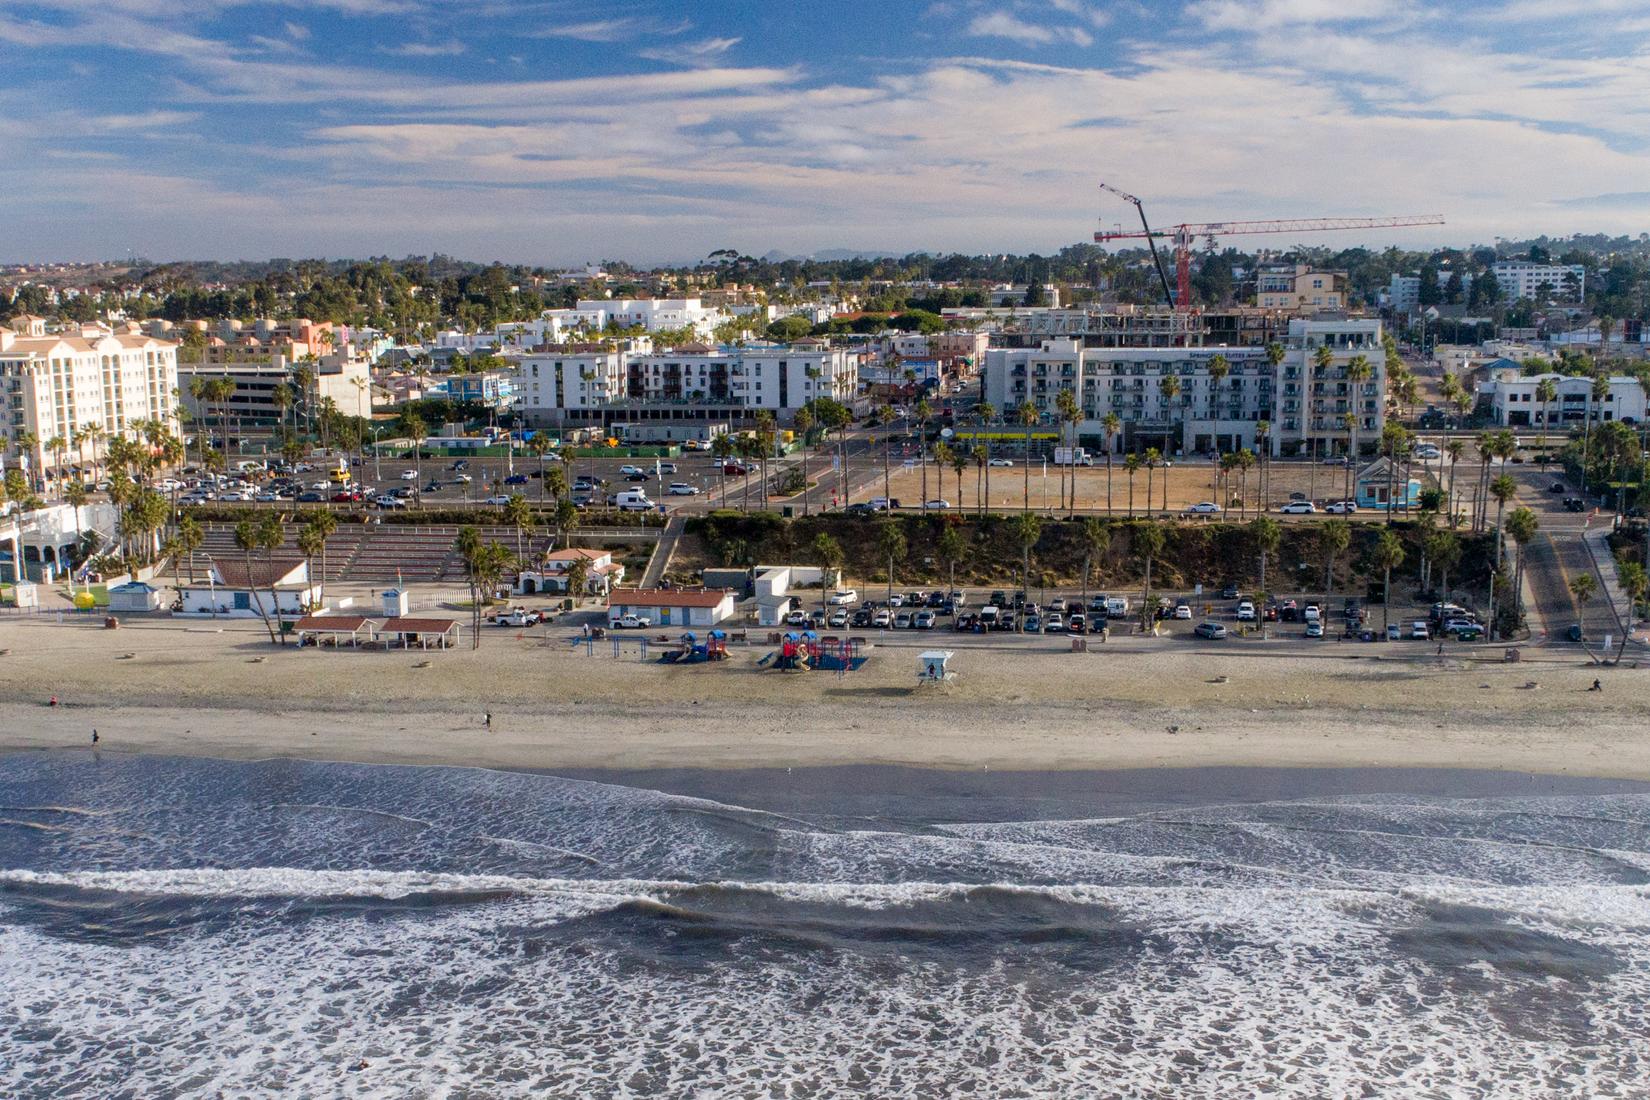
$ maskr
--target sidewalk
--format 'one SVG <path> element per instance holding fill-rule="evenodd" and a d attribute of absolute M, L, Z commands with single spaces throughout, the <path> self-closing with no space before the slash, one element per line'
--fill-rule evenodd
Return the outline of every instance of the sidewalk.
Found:
<path fill-rule="evenodd" d="M 1631 605 L 1619 582 L 1614 559 L 1608 544 L 1608 537 L 1611 532 L 1607 524 L 1602 523 L 1596 527 L 1590 526 L 1583 531 L 1582 540 L 1592 560 L 1601 588 L 1601 594 L 1609 607 L 1617 630 L 1623 629 L 1621 609 Z M 1640 630 L 1641 640 L 1644 632 Z"/>

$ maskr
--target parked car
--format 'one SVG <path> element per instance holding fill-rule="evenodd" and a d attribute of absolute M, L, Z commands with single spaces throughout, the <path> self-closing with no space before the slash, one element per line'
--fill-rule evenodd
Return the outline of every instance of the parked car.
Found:
<path fill-rule="evenodd" d="M 994 458 L 988 461 L 989 467 L 1004 468 L 1013 468 L 1015 464 L 1013 460 L 1005 458 Z"/>
<path fill-rule="evenodd" d="M 928 608 L 937 609 L 942 608 L 947 602 L 947 595 L 943 591 L 937 590 L 926 594 L 925 604 Z"/>
<path fill-rule="evenodd" d="M 1252 622 L 1256 621 L 1256 610 L 1254 605 L 1251 601 L 1245 600 L 1238 604 L 1236 611 L 1236 620 L 1239 622 Z"/>
<path fill-rule="evenodd" d="M 849 617 L 847 611 L 841 608 L 837 608 L 831 612 L 827 619 L 827 623 L 829 627 L 837 629 L 848 627 Z"/>
<path fill-rule="evenodd" d="M 1428 623 L 1423 620 L 1416 620 L 1411 623 L 1409 636 L 1413 640 L 1430 640 L 1430 632 Z"/>
<path fill-rule="evenodd" d="M 1221 598 L 1225 600 L 1239 600 L 1244 597 L 1239 587 L 1236 583 L 1226 583 L 1221 590 Z"/>
<path fill-rule="evenodd" d="M 312 490 L 307 490 L 298 494 L 296 498 L 296 502 L 301 503 L 316 503 L 323 502 L 327 499 L 324 494 L 320 492 Z M 189 503 L 193 502 L 186 498 L 182 503 Z M 197 500 L 204 500 L 205 496 L 199 496 Z"/>
<path fill-rule="evenodd" d="M 379 510 L 387 510 L 406 509 L 408 506 L 406 501 L 394 495 L 384 495 L 377 498 L 374 503 Z"/>
<path fill-rule="evenodd" d="M 929 630 L 934 627 L 936 616 L 933 611 L 925 609 L 913 615 L 912 624 L 915 629 Z"/>
<path fill-rule="evenodd" d="M 1088 622 L 1086 615 L 1081 612 L 1073 612 L 1067 618 L 1066 626 L 1069 633 L 1076 634 L 1083 634 L 1087 632 Z"/>
<path fill-rule="evenodd" d="M 1173 610 L 1173 618 L 1177 620 L 1189 621 L 1194 617 L 1191 606 L 1184 601 L 1180 601 L 1175 606 Z"/>
<path fill-rule="evenodd" d="M 801 627 L 807 624 L 809 617 L 809 612 L 802 609 L 790 611 L 786 616 L 784 621 L 788 626 Z"/>
<path fill-rule="evenodd" d="M 1562 502 L 1562 506 L 1565 511 L 1577 513 L 1585 512 L 1587 509 L 1584 499 L 1579 497 L 1567 497 Z"/>
<path fill-rule="evenodd" d="M 1184 514 L 1192 515 L 1201 514 L 1216 514 L 1220 512 L 1219 505 L 1213 502 L 1206 501 L 1193 504 L 1189 506 L 1184 510 Z"/>
<path fill-rule="evenodd" d="M 1281 514 L 1313 514 L 1317 512 L 1316 506 L 1310 501 L 1292 501 L 1279 508 Z"/>
<path fill-rule="evenodd" d="M 509 485 L 526 485 L 529 481 L 528 475 L 524 473 L 518 473 L 507 476 L 504 480 L 504 484 Z"/>
<path fill-rule="evenodd" d="M 903 594 L 897 593 L 891 593 L 887 601 L 888 607 L 896 609 L 902 607 L 905 601 Z"/>
<path fill-rule="evenodd" d="M 748 468 L 741 463 L 733 462 L 728 462 L 723 464 L 723 473 L 730 476 L 741 476 L 748 473 Z"/>
<path fill-rule="evenodd" d="M 853 589 L 837 589 L 827 598 L 830 604 L 842 606 L 848 605 L 857 601 L 859 597 L 857 591 Z"/>
<path fill-rule="evenodd" d="M 679 495 L 688 496 L 697 495 L 701 492 L 699 488 L 691 484 L 679 482 L 673 482 L 669 486 L 667 491 L 669 495 Z"/>
<path fill-rule="evenodd" d="M 1286 599 L 1277 605 L 1277 618 L 1283 622 L 1296 622 L 1300 616 L 1299 607 L 1294 599 Z"/>
<path fill-rule="evenodd" d="M 620 467 L 620 473 L 624 475 L 642 474 L 645 476 L 646 472 L 639 467 L 632 464 L 627 464 Z"/>
<path fill-rule="evenodd" d="M 937 498 L 926 501 L 923 506 L 924 510 L 949 510 L 951 506 L 950 502 L 941 498 Z"/>
<path fill-rule="evenodd" d="M 652 626 L 651 619 L 646 616 L 639 616 L 635 614 L 626 614 L 610 621 L 610 626 L 628 629 L 643 629 Z"/>
<path fill-rule="evenodd" d="M 673 462 L 662 461 L 657 464 L 657 469 L 660 474 L 674 474 L 678 472 L 677 464 Z"/>
<path fill-rule="evenodd" d="M 469 465 L 468 460 L 458 459 L 451 463 L 449 469 L 453 471 L 461 471 L 467 469 Z"/>
<path fill-rule="evenodd" d="M 419 476 L 417 469 L 409 469 L 401 472 L 400 479 L 406 481 L 416 481 Z"/>
<path fill-rule="evenodd" d="M 649 481 L 649 475 L 640 472 L 630 473 L 625 475 L 625 481 L 632 483 L 637 483 Z"/>
<path fill-rule="evenodd" d="M 1324 637 L 1324 632 L 1322 622 L 1316 619 L 1307 621 L 1305 629 L 1305 637 L 1310 638 L 1320 638 Z"/>
<path fill-rule="evenodd" d="M 872 625 L 874 612 L 871 608 L 862 607 L 854 611 L 850 620 L 851 626 L 858 628 L 867 628 Z"/>
<path fill-rule="evenodd" d="M 1396 641 L 1401 639 L 1403 635 L 1401 624 L 1391 623 L 1385 627 L 1385 637 L 1387 641 Z"/>
<path fill-rule="evenodd" d="M 868 517 L 875 514 L 877 510 L 868 502 L 855 502 L 846 506 L 844 510 L 845 514 L 863 517 Z"/>
<path fill-rule="evenodd" d="M 486 498 L 482 503 L 487 505 L 502 506 L 510 503 L 511 497 L 507 495 L 495 495 Z"/>
<path fill-rule="evenodd" d="M 1057 612 L 1050 612 L 1044 621 L 1044 633 L 1056 633 L 1065 631 L 1065 622 L 1062 615 Z"/>
<path fill-rule="evenodd" d="M 888 628 L 891 624 L 892 618 L 892 614 L 888 608 L 879 608 L 874 612 L 872 621 L 874 626 L 878 628 Z"/>
<path fill-rule="evenodd" d="M 1555 481 L 1549 485 L 1548 491 L 1552 493 L 1557 493 L 1561 494 L 1567 492 L 1567 486 L 1561 481 Z"/>
<path fill-rule="evenodd" d="M 905 610 L 901 610 L 895 615 L 893 624 L 896 629 L 907 629 L 911 627 L 913 618 L 911 612 Z"/>
<path fill-rule="evenodd" d="M 1453 634 L 1457 641 L 1478 641 L 1484 636 L 1483 628 L 1477 624 L 1467 624 L 1457 629 Z"/>
<path fill-rule="evenodd" d="M 1323 511 L 1329 514 L 1351 514 L 1357 512 L 1357 506 L 1354 501 L 1346 500 L 1341 500 L 1328 503 Z"/>
<path fill-rule="evenodd" d="M 541 621 L 542 617 L 538 612 L 523 608 L 514 608 L 495 617 L 495 622 L 502 627 L 529 627 L 535 625 Z"/>
<path fill-rule="evenodd" d="M 1029 633 L 1041 633 L 1042 627 L 1042 621 L 1040 615 L 1027 613 L 1024 618 L 1024 632 Z"/>
<path fill-rule="evenodd" d="M 1217 640 L 1227 638 L 1228 634 L 1227 628 L 1222 624 L 1211 621 L 1205 621 L 1198 624 L 1194 629 L 1194 633 L 1201 638 Z"/>

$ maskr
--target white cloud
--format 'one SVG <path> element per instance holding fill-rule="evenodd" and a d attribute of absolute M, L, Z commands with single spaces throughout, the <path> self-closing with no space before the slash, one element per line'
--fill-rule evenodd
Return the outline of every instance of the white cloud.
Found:
<path fill-rule="evenodd" d="M 975 37 L 994 37 L 1005 38 L 1028 44 L 1047 44 L 1055 41 L 1055 34 L 1047 28 L 1026 22 L 1006 12 L 999 11 L 977 16 L 968 23 L 966 34 Z"/>
<path fill-rule="evenodd" d="M 531 32 L 532 37 L 563 38 L 602 43 L 627 41 L 650 35 L 670 36 L 684 33 L 692 27 L 691 21 L 683 20 L 669 23 L 637 17 L 616 18 L 570 23 L 551 24 Z"/>
<path fill-rule="evenodd" d="M 690 43 L 681 43 L 666 47 L 655 48 L 638 51 L 638 56 L 649 59 L 687 65 L 705 65 L 718 62 L 721 57 L 743 40 L 739 36 L 707 39 Z"/>
<path fill-rule="evenodd" d="M 414 42 L 392 47 L 380 47 L 379 52 L 390 55 L 415 58 L 424 57 L 454 56 L 464 54 L 466 47 L 460 42 L 433 43 Z"/>
<path fill-rule="evenodd" d="M 1381 20 L 1392 21 L 1404 15 L 1410 6 L 1408 0 L 1200 0 L 1187 6 L 1186 14 L 1211 29 L 1247 31 L 1283 26 L 1305 24 L 1310 25 Z"/>

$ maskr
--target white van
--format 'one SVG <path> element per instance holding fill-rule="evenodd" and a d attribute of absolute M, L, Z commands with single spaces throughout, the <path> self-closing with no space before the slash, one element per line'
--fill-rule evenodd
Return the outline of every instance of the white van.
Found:
<path fill-rule="evenodd" d="M 1125 597 L 1115 596 L 1106 598 L 1104 605 L 1104 609 L 1108 618 L 1118 618 L 1126 616 L 1129 611 L 1129 600 Z"/>
<path fill-rule="evenodd" d="M 656 506 L 642 490 L 629 490 L 615 494 L 612 500 L 612 505 L 620 510 L 639 511 L 652 511 Z"/>
<path fill-rule="evenodd" d="M 981 624 L 988 628 L 995 625 L 998 621 L 999 617 L 999 609 L 993 605 L 987 605 L 979 611 L 979 620 Z"/>

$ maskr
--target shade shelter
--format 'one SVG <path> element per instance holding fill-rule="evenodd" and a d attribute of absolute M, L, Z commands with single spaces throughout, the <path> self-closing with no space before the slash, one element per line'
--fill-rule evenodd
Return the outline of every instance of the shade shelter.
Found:
<path fill-rule="evenodd" d="M 404 648 L 411 648 L 415 643 L 421 648 L 452 648 L 458 644 L 462 627 L 458 620 L 400 617 L 389 619 L 377 626 L 374 632 L 377 638 L 388 647 L 394 647 L 398 642 Z"/>
<path fill-rule="evenodd" d="M 372 638 L 376 624 L 365 616 L 340 615 L 336 616 L 308 615 L 298 621 L 295 628 L 300 645 L 321 645 L 358 647 Z"/>

